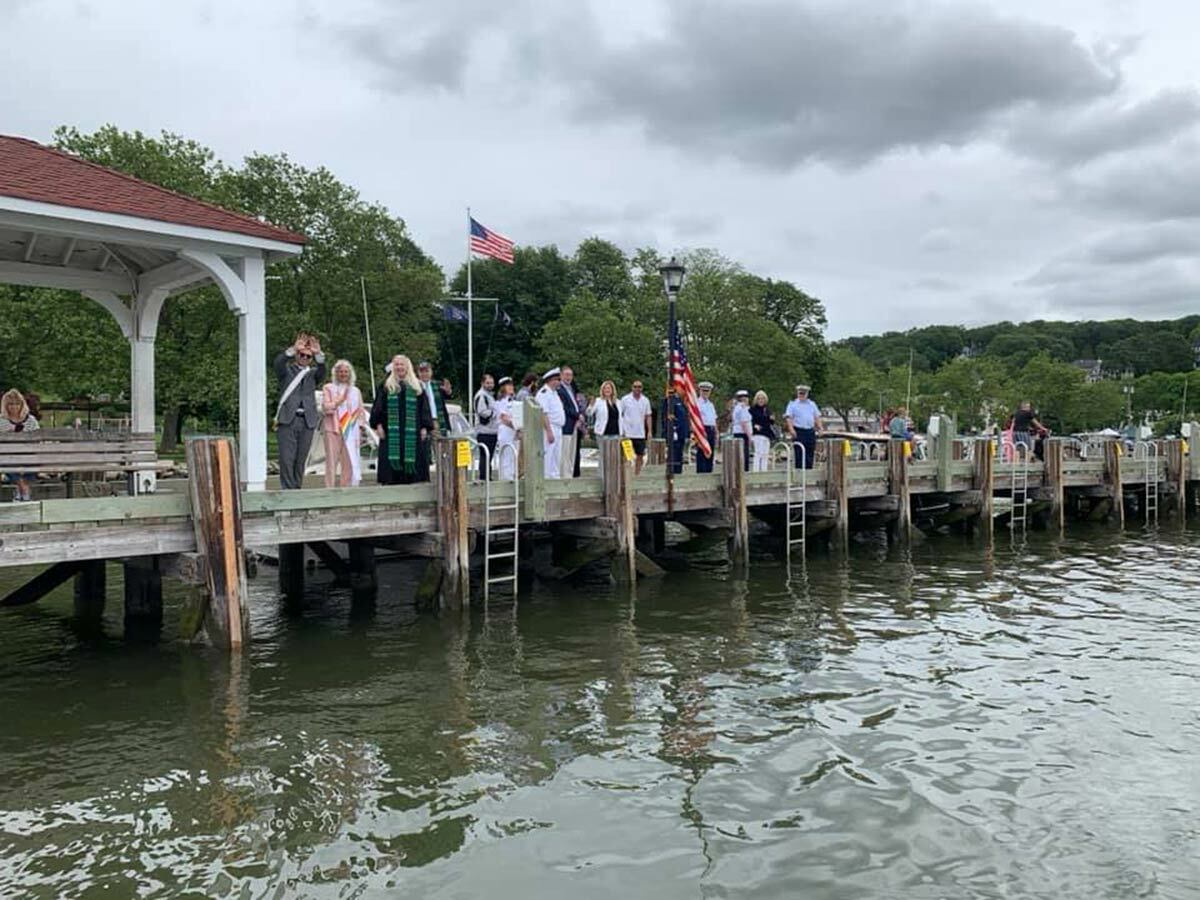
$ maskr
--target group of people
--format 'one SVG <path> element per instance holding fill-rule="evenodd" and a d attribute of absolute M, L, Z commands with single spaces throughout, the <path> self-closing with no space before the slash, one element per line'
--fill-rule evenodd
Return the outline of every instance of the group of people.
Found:
<path fill-rule="evenodd" d="M 447 404 L 453 394 L 448 379 L 435 382 L 430 362 L 415 365 L 404 354 L 394 356 L 368 410 L 356 382 L 355 368 L 343 358 L 328 369 L 318 338 L 303 331 L 274 361 L 280 393 L 275 416 L 281 487 L 300 488 L 313 435 L 319 426 L 324 442 L 326 487 L 358 485 L 362 480 L 361 446 L 364 439 L 378 444 L 377 477 L 380 484 L 405 484 L 430 480 L 431 438 L 451 432 Z M 513 379 L 485 373 L 472 400 L 476 440 L 488 450 L 479 454 L 479 478 L 512 479 L 516 473 L 518 440 L 523 426 L 522 402 L 529 398 L 540 408 L 544 447 L 543 472 L 546 478 L 579 477 L 581 444 L 588 436 L 628 438 L 633 448 L 636 474 L 644 468 L 648 440 L 654 433 L 653 408 L 639 379 L 621 396 L 613 380 L 604 380 L 591 403 L 577 388 L 571 365 L 524 376 L 519 391 Z M 730 434 L 743 441 L 745 469 L 766 470 L 773 444 L 785 436 L 793 446 L 795 466 L 812 468 L 818 434 L 825 428 L 808 386 L 801 383 L 778 425 L 765 392 L 737 391 L 732 401 Z M 681 398 L 675 396 L 673 409 L 664 401 L 661 411 L 669 465 L 676 473 L 681 472 L 692 449 L 692 424 Z M 715 452 L 719 430 L 712 382 L 699 382 L 698 410 L 709 448 Z M 713 454 L 696 449 L 696 472 L 713 472 Z"/>

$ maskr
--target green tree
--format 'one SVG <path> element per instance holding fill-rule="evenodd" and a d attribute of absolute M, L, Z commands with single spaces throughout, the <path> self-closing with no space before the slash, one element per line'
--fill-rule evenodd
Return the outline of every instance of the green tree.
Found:
<path fill-rule="evenodd" d="M 827 374 L 819 396 L 821 405 L 835 410 L 843 421 L 843 427 L 849 429 L 849 414 L 854 409 L 874 410 L 879 404 L 881 373 L 846 347 L 835 347 L 830 350 Z"/>
<path fill-rule="evenodd" d="M 990 358 L 971 359 L 960 357 L 952 360 L 931 377 L 929 384 L 929 403 L 957 420 L 960 429 L 982 428 L 995 419 L 1004 417 L 1012 403 L 1011 391 L 1005 369 L 998 361 Z"/>
<path fill-rule="evenodd" d="M 648 379 L 660 363 L 665 367 L 660 337 L 650 326 L 632 319 L 612 301 L 600 300 L 586 291 L 571 298 L 564 307 L 560 316 L 547 324 L 538 340 L 539 368 L 565 360 L 588 379 L 584 383 L 590 398 L 597 395 L 600 382 L 610 378 L 616 383 L 619 393 L 623 393 L 635 378 Z"/>

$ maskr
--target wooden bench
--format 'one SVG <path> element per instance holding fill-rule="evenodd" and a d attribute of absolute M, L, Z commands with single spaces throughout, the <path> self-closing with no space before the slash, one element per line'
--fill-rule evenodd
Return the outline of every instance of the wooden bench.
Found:
<path fill-rule="evenodd" d="M 144 433 L 101 433 L 62 429 L 44 429 L 32 432 L 0 433 L 0 473 L 61 473 L 67 475 L 67 497 L 73 496 L 76 478 L 81 473 L 100 473 L 119 472 L 125 475 L 129 493 L 138 494 L 139 473 L 156 471 L 157 459 L 154 434 Z"/>

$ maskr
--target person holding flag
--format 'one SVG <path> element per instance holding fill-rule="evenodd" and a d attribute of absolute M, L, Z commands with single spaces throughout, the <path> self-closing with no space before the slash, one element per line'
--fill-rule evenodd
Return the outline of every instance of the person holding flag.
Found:
<path fill-rule="evenodd" d="M 708 381 L 701 381 L 698 386 L 700 396 L 697 402 L 697 406 L 703 428 L 710 450 L 715 447 L 717 436 L 717 411 L 711 400 L 711 393 L 714 385 Z M 696 473 L 713 473 L 713 452 L 706 454 L 698 450 L 696 457 Z"/>
<path fill-rule="evenodd" d="M 710 466 L 713 452 L 712 439 L 705 427 L 699 404 L 698 388 L 686 354 L 679 328 L 677 323 L 672 323 L 671 338 L 671 389 L 682 405 L 682 411 L 686 412 L 687 426 L 683 432 L 685 445 L 689 433 L 695 441 L 698 454 L 708 458 Z M 672 465 L 682 465 L 683 457 L 682 452 Z M 674 415 L 678 418 L 680 410 L 676 409 Z M 668 434 L 668 440 L 673 439 Z"/>
<path fill-rule="evenodd" d="M 367 416 L 360 391 L 356 385 L 356 372 L 348 360 L 340 359 L 333 365 L 331 381 L 322 389 L 322 430 L 325 453 L 324 487 L 345 486 L 357 486 L 361 480 L 360 441 L 360 425 L 366 424 Z"/>

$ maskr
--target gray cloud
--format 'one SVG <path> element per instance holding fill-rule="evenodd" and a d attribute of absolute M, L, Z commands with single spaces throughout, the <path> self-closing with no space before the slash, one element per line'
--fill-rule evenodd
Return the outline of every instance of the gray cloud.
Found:
<path fill-rule="evenodd" d="M 1060 110 L 1050 113 L 1040 110 L 1025 110 L 1015 116 L 1008 137 L 1008 145 L 1023 154 L 1066 165 L 1075 165 L 1112 153 L 1162 142 L 1190 129 L 1200 120 L 1200 92 L 1189 88 L 1163 90 L 1148 98 L 1131 103 L 1104 101 L 1076 110 Z"/>
<path fill-rule="evenodd" d="M 1183 139 L 1139 153 L 1129 153 L 1094 166 L 1066 181 L 1064 191 L 1067 199 L 1081 205 L 1154 220 L 1200 217 L 1200 142 L 1193 139 Z"/>
<path fill-rule="evenodd" d="M 1001 16 L 982 6 L 914 4 L 893 12 L 815 2 L 765 2 L 733 4 L 711 0 L 671 0 L 663 34 L 618 46 L 587 38 L 598 30 L 581 26 L 570 43 L 541 44 L 527 54 L 534 71 L 554 78 L 568 93 L 568 102 L 582 119 L 627 121 L 640 125 L 649 138 L 703 154 L 723 155 L 782 169 L 812 160 L 855 165 L 899 148 L 958 147 L 991 130 L 998 115 L 1022 105 L 1059 108 L 1110 96 L 1121 85 L 1120 53 L 1086 48 L 1066 29 Z"/>

